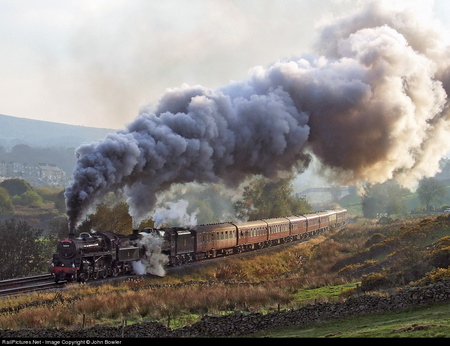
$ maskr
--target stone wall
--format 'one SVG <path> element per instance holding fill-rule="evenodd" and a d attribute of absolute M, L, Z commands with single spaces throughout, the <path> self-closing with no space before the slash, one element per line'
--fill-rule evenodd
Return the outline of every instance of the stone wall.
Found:
<path fill-rule="evenodd" d="M 13 331 L 9 330 L 0 330 L 0 338 L 40 337 L 45 338 L 76 338 L 97 337 L 118 338 L 123 337 L 127 338 L 148 337 L 205 337 L 238 336 L 246 335 L 276 327 L 307 324 L 313 322 L 371 313 L 391 311 L 417 306 L 421 306 L 450 300 L 450 278 L 429 286 L 424 287 L 404 288 L 388 296 L 366 294 L 348 298 L 345 302 L 329 303 L 318 303 L 302 307 L 298 309 L 269 313 L 265 315 L 258 313 L 239 312 L 223 316 L 205 316 L 199 321 L 189 326 L 173 330 L 158 322 L 134 324 L 129 326 L 109 327 L 103 327 L 97 326 L 90 328 L 71 330 L 46 329 Z"/>

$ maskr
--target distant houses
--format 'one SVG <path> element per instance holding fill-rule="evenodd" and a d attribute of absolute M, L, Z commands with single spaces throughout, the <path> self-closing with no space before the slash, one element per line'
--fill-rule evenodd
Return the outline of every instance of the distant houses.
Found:
<path fill-rule="evenodd" d="M 34 186 L 43 187 L 56 185 L 61 186 L 65 186 L 67 182 L 66 172 L 52 164 L 42 163 L 34 165 L 34 164 L 21 163 L 17 162 L 8 162 L 0 161 L 0 181 L 10 178 L 21 178 L 27 181 Z"/>

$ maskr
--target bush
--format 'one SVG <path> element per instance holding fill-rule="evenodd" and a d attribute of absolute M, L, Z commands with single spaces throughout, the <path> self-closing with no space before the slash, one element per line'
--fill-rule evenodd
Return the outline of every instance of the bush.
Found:
<path fill-rule="evenodd" d="M 10 179 L 4 180 L 1 184 L 0 182 L 0 187 L 1 187 L 5 188 L 8 192 L 10 196 L 20 195 L 28 191 L 33 189 L 31 185 L 26 181 L 22 179 L 16 178 L 12 178 L 14 179 Z"/>
<path fill-rule="evenodd" d="M 450 237 L 446 236 L 441 239 L 436 245 L 436 247 L 432 252 L 430 259 L 430 263 L 435 267 L 442 268 L 448 268 L 450 265 Z"/>
<path fill-rule="evenodd" d="M 37 207 L 42 207 L 43 205 L 43 201 L 41 197 L 33 190 L 29 190 L 18 196 L 14 196 L 13 198 L 13 202 L 15 205 L 19 205 Z"/>
<path fill-rule="evenodd" d="M 364 246 L 367 247 L 369 247 L 375 244 L 379 243 L 385 239 L 385 237 L 383 234 L 379 233 L 375 233 L 367 240 Z"/>
<path fill-rule="evenodd" d="M 450 269 L 438 268 L 427 273 L 424 277 L 417 281 L 413 282 L 410 283 L 410 286 L 425 286 L 442 280 L 448 278 L 450 278 Z"/>
<path fill-rule="evenodd" d="M 0 188 L 0 215 L 5 216 L 12 215 L 14 212 L 14 206 L 12 202 L 9 194 L 7 190 L 1 187 Z"/>
<path fill-rule="evenodd" d="M 363 275 L 362 278 L 361 287 L 363 291 L 367 291 L 376 290 L 381 288 L 385 288 L 390 286 L 390 280 L 381 273 L 371 273 L 367 275 Z"/>

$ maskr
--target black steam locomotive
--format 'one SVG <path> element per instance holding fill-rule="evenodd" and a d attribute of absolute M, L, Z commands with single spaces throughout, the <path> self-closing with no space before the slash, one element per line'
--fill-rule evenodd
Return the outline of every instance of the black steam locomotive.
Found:
<path fill-rule="evenodd" d="M 215 224 L 201 225 L 190 228 L 168 228 L 156 229 L 146 228 L 141 231 L 134 230 L 132 235 L 127 236 L 111 232 L 81 233 L 78 238 L 66 238 L 61 240 L 54 255 L 50 270 L 56 280 L 82 281 L 110 276 L 116 276 L 120 273 L 129 273 L 133 271 L 133 262 L 146 258 L 148 245 L 141 241 L 147 234 L 160 240 L 160 252 L 168 257 L 168 266 L 182 265 L 189 262 L 230 255 L 258 249 L 307 238 L 333 227 L 340 227 L 346 223 L 348 214 L 346 209 L 333 211 L 328 211 L 288 217 L 241 222 L 231 222 Z"/>
<path fill-rule="evenodd" d="M 60 280 L 79 281 L 86 281 L 90 279 L 104 278 L 108 276 L 116 276 L 120 273 L 132 271 L 132 262 L 141 260 L 141 255 L 138 247 L 131 243 L 130 237 L 110 232 L 98 232 L 91 234 L 83 232 L 76 238 L 65 238 L 61 240 L 57 247 L 57 252 L 53 256 L 53 260 L 49 271 L 54 275 L 56 283 Z"/>

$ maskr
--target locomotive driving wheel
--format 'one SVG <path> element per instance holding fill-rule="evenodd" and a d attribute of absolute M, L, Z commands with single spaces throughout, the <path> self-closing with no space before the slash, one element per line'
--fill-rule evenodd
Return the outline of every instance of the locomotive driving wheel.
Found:
<path fill-rule="evenodd" d="M 105 279 L 106 278 L 108 273 L 106 265 L 104 265 L 103 268 L 100 273 L 101 277 L 101 278 Z"/>
<path fill-rule="evenodd" d="M 119 268 L 118 268 L 116 263 L 113 263 L 112 266 L 112 275 L 113 277 L 117 277 L 119 273 Z"/>
<path fill-rule="evenodd" d="M 107 271 L 106 260 L 105 262 L 104 258 L 100 258 L 98 261 L 97 265 L 96 278 L 100 277 L 101 278 L 106 278 L 107 276 Z"/>

